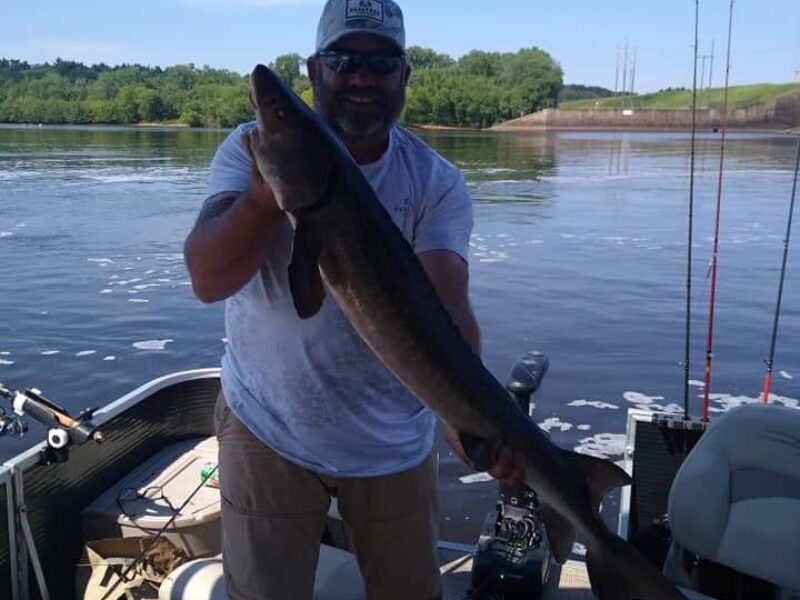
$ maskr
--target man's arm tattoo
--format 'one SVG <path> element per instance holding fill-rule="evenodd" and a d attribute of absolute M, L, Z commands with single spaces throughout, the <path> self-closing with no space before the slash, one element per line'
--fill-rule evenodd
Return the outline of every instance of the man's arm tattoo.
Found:
<path fill-rule="evenodd" d="M 205 200 L 198 216 L 196 224 L 200 224 L 220 216 L 226 212 L 237 200 L 242 192 L 228 191 L 224 191 L 211 196 Z"/>

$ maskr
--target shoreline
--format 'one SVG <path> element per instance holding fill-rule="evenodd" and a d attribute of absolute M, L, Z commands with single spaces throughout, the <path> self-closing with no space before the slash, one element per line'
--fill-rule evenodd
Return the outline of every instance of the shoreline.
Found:
<path fill-rule="evenodd" d="M 480 131 L 504 133 L 513 132 L 523 133 L 560 132 L 621 132 L 644 133 L 691 133 L 691 128 L 662 126 L 646 126 L 626 127 L 610 125 L 606 126 L 599 125 L 593 126 L 543 126 L 539 125 L 513 126 L 498 125 Z M 729 133 L 746 133 L 795 134 L 800 133 L 800 129 L 782 128 L 730 126 L 726 128 Z M 698 127 L 696 133 L 704 133 L 715 134 L 720 132 L 720 128 Z"/>
<path fill-rule="evenodd" d="M 686 127 L 664 126 L 632 126 L 626 127 L 614 125 L 575 126 L 557 125 L 516 125 L 500 124 L 486 128 L 477 128 L 430 124 L 420 125 L 403 125 L 412 131 L 430 132 L 477 133 L 521 133 L 574 132 L 591 132 L 660 133 L 691 133 L 691 129 Z M 234 128 L 194 127 L 179 123 L 155 123 L 151 122 L 132 124 L 82 124 L 10 123 L 0 122 L 0 129 L 26 129 L 30 130 L 43 129 L 108 130 L 153 130 L 176 131 L 207 131 L 211 132 L 230 131 Z M 727 131 L 733 133 L 743 133 L 789 135 L 800 135 L 800 128 L 728 126 Z M 719 128 L 697 127 L 697 133 L 715 134 L 719 132 Z"/>

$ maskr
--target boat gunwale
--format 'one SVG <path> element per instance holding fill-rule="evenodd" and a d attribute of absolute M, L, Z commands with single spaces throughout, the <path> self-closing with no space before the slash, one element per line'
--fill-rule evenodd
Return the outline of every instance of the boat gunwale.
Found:
<path fill-rule="evenodd" d="M 194 380 L 219 378 L 221 369 L 217 368 L 204 368 L 177 372 L 156 378 L 121 396 L 109 403 L 99 408 L 94 414 L 92 421 L 100 428 L 124 412 L 158 392 L 170 386 Z M 12 474 L 19 470 L 24 471 L 39 464 L 41 452 L 47 448 L 47 441 L 43 440 L 0 464 L 0 468 L 5 468 L 10 470 Z"/>

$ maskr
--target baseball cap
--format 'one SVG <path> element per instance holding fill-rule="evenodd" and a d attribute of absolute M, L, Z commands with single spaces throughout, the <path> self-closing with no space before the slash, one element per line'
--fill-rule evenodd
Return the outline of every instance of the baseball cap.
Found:
<path fill-rule="evenodd" d="M 318 25 L 316 47 L 317 51 L 325 50 L 344 37 L 354 33 L 368 33 L 380 36 L 392 42 L 401 51 L 405 51 L 405 33 L 402 10 L 393 0 L 328 0 L 325 5 Z"/>

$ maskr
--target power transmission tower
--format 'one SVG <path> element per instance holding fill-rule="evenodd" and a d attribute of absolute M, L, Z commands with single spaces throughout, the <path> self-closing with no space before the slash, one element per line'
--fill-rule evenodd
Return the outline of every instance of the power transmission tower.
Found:
<path fill-rule="evenodd" d="M 624 56 L 623 67 L 623 90 L 622 88 L 623 93 L 627 93 L 627 87 L 628 77 L 627 79 L 628 71 L 628 47 L 629 45 L 628 40 L 626 40 Z"/>

